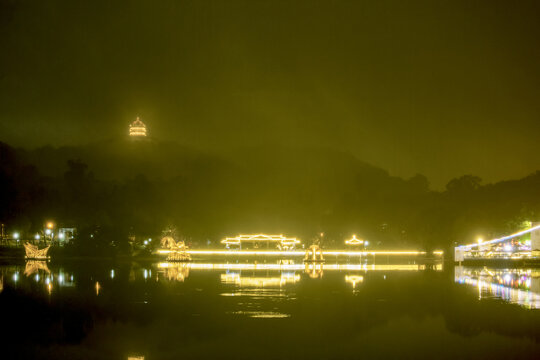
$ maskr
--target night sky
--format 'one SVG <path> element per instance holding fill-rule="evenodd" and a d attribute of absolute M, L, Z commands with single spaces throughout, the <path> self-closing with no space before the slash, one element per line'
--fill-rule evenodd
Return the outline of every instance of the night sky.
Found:
<path fill-rule="evenodd" d="M 435 187 L 442 187 L 449 179 L 471 172 L 488 182 L 521 177 L 540 169 L 538 152 L 540 124 L 540 2 L 536 1 L 291 1 L 230 0 L 214 1 L 29 1 L 1 0 L 0 11 L 0 140 L 16 146 L 77 145 L 125 136 L 129 122 L 140 116 L 155 139 L 172 140 L 193 148 L 222 153 L 244 146 L 320 146 L 348 151 L 365 161 L 403 177 L 424 173 Z"/>

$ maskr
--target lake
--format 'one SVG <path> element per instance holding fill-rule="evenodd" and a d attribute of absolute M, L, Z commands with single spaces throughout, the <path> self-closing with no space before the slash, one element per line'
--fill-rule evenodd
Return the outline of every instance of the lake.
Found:
<path fill-rule="evenodd" d="M 4 262 L 0 264 L 2 323 L 0 341 L 2 359 L 282 359 L 524 359 L 540 358 L 540 271 L 533 269 L 506 269 L 456 267 L 440 263 L 428 266 L 405 260 L 398 264 L 386 262 L 371 264 L 356 260 L 305 265 L 291 260 L 231 259 L 211 258 L 187 263 L 116 262 L 98 261 L 34 262 Z"/>

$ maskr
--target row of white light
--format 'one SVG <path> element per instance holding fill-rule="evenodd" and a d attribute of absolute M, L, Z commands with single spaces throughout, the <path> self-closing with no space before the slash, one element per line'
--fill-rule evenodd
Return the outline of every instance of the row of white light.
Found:
<path fill-rule="evenodd" d="M 413 271 L 423 269 L 423 265 L 416 264 L 396 265 L 385 264 L 377 265 L 373 264 L 369 265 L 365 264 L 283 264 L 269 264 L 241 263 L 237 264 L 215 263 L 182 263 L 181 266 L 196 270 L 265 270 L 288 271 L 296 271 L 303 270 L 307 267 L 310 268 L 316 267 L 325 270 L 376 271 L 386 271 L 390 270 L 405 271 Z M 178 264 L 164 262 L 158 264 L 158 268 L 166 268 L 178 266 Z M 436 270 L 442 269 L 442 266 L 437 266 Z"/>
<path fill-rule="evenodd" d="M 256 255 L 279 256 L 304 256 L 306 251 L 267 251 L 245 250 L 187 250 L 186 252 L 192 255 Z M 335 255 L 356 256 L 379 255 L 412 255 L 416 256 L 421 255 L 426 255 L 428 252 L 418 251 L 342 251 L 330 250 L 326 251 L 322 250 L 324 255 Z M 443 251 L 433 251 L 433 255 L 441 256 L 443 255 Z M 169 250 L 160 250 L 157 252 L 164 254 L 169 253 Z"/>
<path fill-rule="evenodd" d="M 476 247 L 488 245 L 497 243 L 512 239 L 532 232 L 536 230 L 540 230 L 540 225 L 533 227 L 529 229 L 524 230 L 510 235 L 499 238 L 494 239 L 487 241 L 465 245 L 461 245 L 457 247 L 459 248 L 464 249 L 470 249 Z"/>

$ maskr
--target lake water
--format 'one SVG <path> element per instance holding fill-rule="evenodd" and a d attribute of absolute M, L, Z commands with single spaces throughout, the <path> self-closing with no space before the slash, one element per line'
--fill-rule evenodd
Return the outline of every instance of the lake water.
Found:
<path fill-rule="evenodd" d="M 62 263 L 24 262 L 0 264 L 0 307 L 2 311 L 0 342 L 0 358 L 73 359 L 396 359 L 515 359 L 540 358 L 540 299 L 540 271 L 533 269 L 504 270 L 500 269 L 455 267 L 451 265 L 424 266 L 409 262 L 401 264 L 366 264 L 356 261 L 307 266 L 291 261 L 214 259 L 187 263 L 115 263 L 92 261 L 77 261 Z"/>

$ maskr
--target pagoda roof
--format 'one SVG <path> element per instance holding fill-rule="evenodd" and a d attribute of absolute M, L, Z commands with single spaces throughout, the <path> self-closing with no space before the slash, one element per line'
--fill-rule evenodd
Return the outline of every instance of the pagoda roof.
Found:
<path fill-rule="evenodd" d="M 146 125 L 141 121 L 139 117 L 137 117 L 135 121 L 131 123 L 131 126 L 138 126 L 145 127 Z"/>

